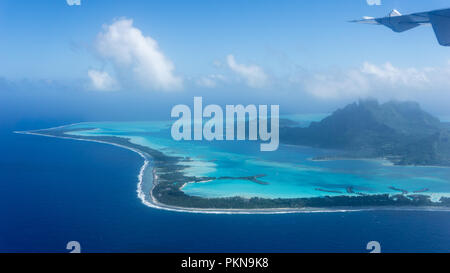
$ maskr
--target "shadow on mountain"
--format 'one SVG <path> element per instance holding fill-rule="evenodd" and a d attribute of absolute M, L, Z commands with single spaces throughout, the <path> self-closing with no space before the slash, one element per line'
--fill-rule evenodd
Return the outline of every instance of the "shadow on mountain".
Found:
<path fill-rule="evenodd" d="M 422 110 L 417 102 L 401 102 L 393 101 L 382 104 L 375 100 L 361 100 L 336 111 L 331 115 L 319 122 L 313 122 L 309 127 L 305 128 L 284 126 L 280 128 L 280 138 L 283 143 L 338 150 L 335 154 L 315 159 L 350 158 L 386 158 L 398 165 L 427 165 L 450 166 L 450 126 L 446 123 L 441 123 L 439 119 Z"/>

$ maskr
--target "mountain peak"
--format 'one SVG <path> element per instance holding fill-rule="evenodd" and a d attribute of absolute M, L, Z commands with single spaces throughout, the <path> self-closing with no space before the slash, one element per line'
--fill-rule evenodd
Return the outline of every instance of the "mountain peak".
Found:
<path fill-rule="evenodd" d="M 391 101 L 380 104 L 377 100 L 369 99 L 356 102 L 337 110 L 331 115 L 319 122 L 312 123 L 308 128 L 287 128 L 282 133 L 282 141 L 287 143 L 351 151 L 355 154 L 371 157 L 383 156 L 400 156 L 405 163 L 435 164 L 450 161 L 446 156 L 438 157 L 438 151 L 430 151 L 430 147 L 440 147 L 440 150 L 450 150 L 450 142 L 446 141 L 449 135 L 437 118 L 424 111 L 417 102 L 409 102 Z M 424 154 L 433 152 L 433 156 Z M 436 159 L 441 157 L 445 159 Z"/>
<path fill-rule="evenodd" d="M 380 125 L 386 126 L 395 131 L 401 134 L 427 135 L 435 132 L 439 130 L 441 126 L 439 119 L 422 110 L 418 102 L 410 101 L 390 101 L 380 104 L 376 99 L 365 99 L 352 104 L 348 105 L 342 109 L 336 111 L 328 118 L 338 117 L 341 119 L 341 123 L 351 123 L 360 117 L 362 122 L 377 123 Z"/>

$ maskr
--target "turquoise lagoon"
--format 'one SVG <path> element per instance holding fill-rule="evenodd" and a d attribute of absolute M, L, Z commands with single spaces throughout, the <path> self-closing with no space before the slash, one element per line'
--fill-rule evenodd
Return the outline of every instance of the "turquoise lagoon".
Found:
<path fill-rule="evenodd" d="M 233 196 L 275 198 L 291 198 L 350 195 L 347 190 L 350 186 L 354 192 L 366 194 L 399 194 L 398 188 L 412 193 L 416 191 L 429 190 L 420 194 L 428 194 L 437 202 L 441 196 L 450 196 L 450 168 L 439 167 L 395 166 L 384 160 L 350 160 L 316 161 L 309 160 L 315 156 L 326 155 L 327 151 L 306 147 L 282 145 L 274 152 L 260 152 L 259 143 L 248 141 L 175 141 L 171 138 L 170 131 L 171 122 L 91 122 L 71 125 L 65 128 L 77 130 L 68 134 L 88 136 L 114 136 L 128 138 L 131 142 L 158 150 L 168 155 L 187 157 L 193 161 L 178 163 L 186 165 L 185 173 L 189 176 L 210 177 L 244 177 L 262 174 L 267 175 L 259 179 L 269 184 L 264 185 L 245 180 L 216 180 L 204 183 L 189 183 L 182 188 L 186 194 L 203 197 L 229 197 Z M 318 115 L 295 117 L 305 125 L 308 118 L 319 119 Z M 85 128 L 91 130 L 79 130 Z"/>

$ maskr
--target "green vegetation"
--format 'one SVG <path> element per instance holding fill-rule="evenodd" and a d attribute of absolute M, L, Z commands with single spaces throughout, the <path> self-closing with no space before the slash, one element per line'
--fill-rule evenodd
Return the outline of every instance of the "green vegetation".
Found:
<path fill-rule="evenodd" d="M 159 151 L 143 146 L 131 143 L 127 138 L 103 136 L 79 136 L 71 135 L 70 138 L 98 141 L 121 145 L 138 150 L 150 159 L 157 179 L 152 192 L 157 201 L 164 205 L 191 208 L 239 209 L 294 208 L 314 208 L 337 207 L 368 207 L 375 206 L 386 207 L 399 206 L 416 207 L 420 206 L 441 207 L 450 207 L 450 198 L 442 197 L 439 203 L 432 202 L 429 196 L 423 195 L 416 193 L 407 195 L 406 193 L 391 196 L 387 194 L 373 195 L 366 195 L 354 192 L 351 188 L 347 189 L 347 195 L 331 197 L 302 198 L 280 199 L 250 198 L 235 197 L 227 198 L 204 198 L 187 195 L 179 189 L 186 183 L 191 182 L 199 182 L 217 179 L 245 179 L 257 183 L 265 183 L 257 179 L 264 176 L 263 174 L 247 177 L 193 177 L 185 176 L 183 171 L 185 166 L 178 164 L 183 161 L 189 161 L 190 159 L 186 158 L 167 156 Z M 73 130 L 68 130 L 64 128 L 41 130 L 33 132 L 50 136 L 63 137 L 68 137 L 65 133 Z"/>
<path fill-rule="evenodd" d="M 324 158 L 386 158 L 399 165 L 421 165 L 450 166 L 450 126 L 441 122 L 436 118 L 422 110 L 418 104 L 413 102 L 389 102 L 381 104 L 374 100 L 367 100 L 354 103 L 336 111 L 330 116 L 319 122 L 312 123 L 308 128 L 290 127 L 281 127 L 280 132 L 280 138 L 282 142 L 289 144 L 303 145 L 338 150 Z"/>

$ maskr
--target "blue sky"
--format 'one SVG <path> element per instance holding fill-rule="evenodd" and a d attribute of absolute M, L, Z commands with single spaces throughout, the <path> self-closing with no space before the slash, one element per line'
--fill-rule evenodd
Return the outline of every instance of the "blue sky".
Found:
<path fill-rule="evenodd" d="M 8 77 L 27 77 L 50 78 L 82 77 L 88 67 L 97 64 L 89 49 L 103 24 L 110 24 L 115 19 L 123 17 L 133 19 L 135 26 L 158 41 L 162 50 L 172 59 L 181 74 L 213 72 L 212 62 L 224 58 L 228 53 L 233 53 L 244 61 L 252 61 L 277 71 L 284 58 L 303 67 L 319 68 L 331 66 L 355 65 L 365 61 L 377 63 L 388 61 L 401 65 L 432 65 L 441 62 L 448 50 L 433 43 L 435 38 L 430 28 L 424 27 L 398 35 L 385 28 L 350 24 L 345 21 L 368 15 L 382 16 L 395 8 L 405 13 L 447 7 L 448 1 L 384 0 L 381 6 L 368 6 L 365 0 L 319 1 L 145 1 L 84 0 L 80 6 L 68 6 L 65 0 L 37 1 L 15 0 L 1 0 L 0 5 L 0 34 L 3 38 L 0 44 L 0 57 L 3 63 L 0 67 L 0 75 Z M 415 52 L 428 52 L 418 56 Z"/>
<path fill-rule="evenodd" d="M 235 92 L 261 95 L 268 99 L 281 91 L 298 100 L 312 100 L 318 104 L 331 101 L 333 105 L 363 97 L 378 97 L 382 99 L 407 99 L 422 100 L 430 109 L 434 106 L 427 89 L 433 90 L 431 95 L 443 97 L 441 104 L 450 102 L 450 97 L 445 91 L 450 84 L 445 81 L 449 73 L 450 49 L 438 45 L 431 27 L 424 26 L 399 34 L 380 26 L 351 24 L 346 21 L 366 16 L 383 16 L 393 9 L 406 13 L 450 7 L 449 1 L 439 0 L 422 1 L 400 0 L 382 0 L 380 5 L 368 5 L 366 0 L 280 1 L 174 1 L 141 1 L 81 0 L 81 5 L 68 5 L 65 0 L 38 1 L 18 0 L 0 0 L 0 78 L 12 84 L 23 81 L 58 82 L 58 88 L 77 89 L 86 96 L 97 91 L 117 91 L 123 96 L 130 90 L 155 94 L 175 90 L 188 98 L 195 92 L 214 93 L 219 98 Z M 151 48 L 149 54 L 160 53 L 161 61 L 148 60 L 147 64 L 139 56 L 148 57 L 146 52 L 133 53 L 136 59 L 124 65 L 111 40 L 104 49 L 99 49 L 99 43 L 107 43 L 108 28 L 119 22 L 129 22 L 124 34 L 137 30 L 142 34 L 134 45 L 148 38 L 159 44 L 154 53 Z M 129 71 L 145 73 L 161 65 L 164 69 L 162 79 L 154 75 L 147 78 Z M 138 84 L 138 79 L 143 79 L 147 84 Z M 391 83 L 381 85 L 382 80 Z"/>

